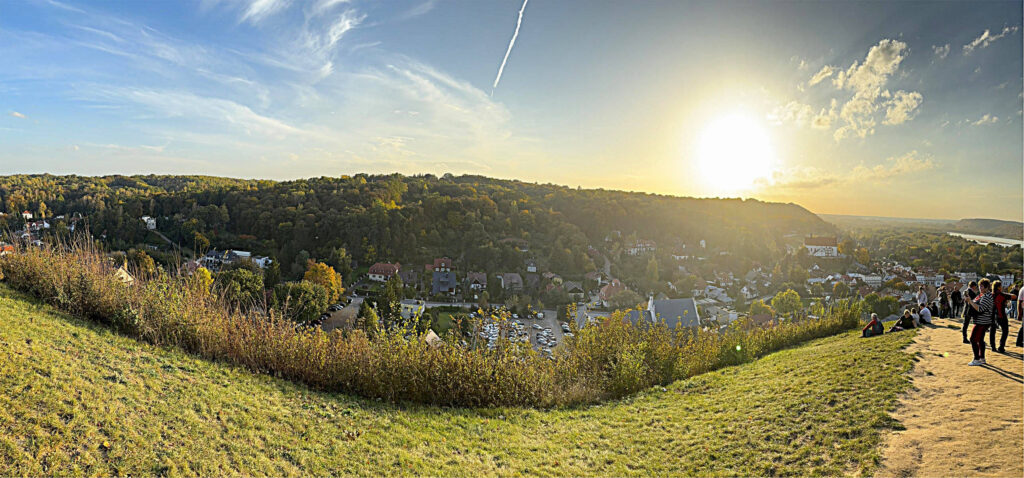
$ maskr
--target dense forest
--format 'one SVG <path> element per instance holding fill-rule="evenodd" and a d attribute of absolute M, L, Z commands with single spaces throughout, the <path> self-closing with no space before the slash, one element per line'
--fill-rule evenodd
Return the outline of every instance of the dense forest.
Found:
<path fill-rule="evenodd" d="M 982 235 L 1020 240 L 1024 239 L 1024 224 L 1019 222 L 990 219 L 962 219 L 953 225 L 952 231 L 970 234 Z"/>
<path fill-rule="evenodd" d="M 113 249 L 124 249 L 152 240 L 138 218 L 147 215 L 157 218 L 158 230 L 187 249 L 201 253 L 210 248 L 237 248 L 276 258 L 286 279 L 302 276 L 309 259 L 326 261 L 344 274 L 377 261 L 397 261 L 420 268 L 435 257 L 450 256 L 460 270 L 521 271 L 529 258 L 543 269 L 574 277 L 603 267 L 603 259 L 589 247 L 603 248 L 609 235 L 656 241 L 660 257 L 705 241 L 709 250 L 726 251 L 744 264 L 769 263 L 785 254 L 786 236 L 834 232 L 833 227 L 800 206 L 738 199 L 700 199 L 604 190 L 579 189 L 474 176 L 361 175 L 324 177 L 282 182 L 195 176 L 107 176 L 103 177 L 24 175 L 0 177 L 0 208 L 7 214 L 0 219 L 0 228 L 17 229 L 24 223 L 19 213 L 26 210 L 39 217 L 81 216 L 81 223 Z M 621 249 L 610 250 L 613 261 L 629 263 Z"/>
<path fill-rule="evenodd" d="M 916 268 L 929 268 L 944 274 L 949 274 L 959 271 L 975 272 L 983 274 L 998 274 L 1013 273 L 1018 279 L 1022 277 L 1022 264 L 1024 260 L 1021 246 L 1006 247 L 993 244 L 984 245 L 945 233 L 910 231 L 895 229 L 872 229 L 855 231 L 851 235 L 857 242 L 871 251 L 875 258 L 892 260 Z"/>

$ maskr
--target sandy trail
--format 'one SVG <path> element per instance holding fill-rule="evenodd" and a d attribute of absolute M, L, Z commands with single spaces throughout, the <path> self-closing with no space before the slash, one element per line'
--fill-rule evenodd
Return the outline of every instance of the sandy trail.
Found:
<path fill-rule="evenodd" d="M 900 407 L 893 415 L 907 429 L 889 434 L 883 442 L 880 476 L 996 476 L 1019 477 L 1024 476 L 1024 366 L 1020 348 L 1014 345 L 1020 321 L 1010 320 L 1011 332 L 1007 342 L 1007 354 L 986 351 L 987 366 L 973 367 L 965 365 L 973 358 L 970 346 L 962 343 L 960 323 L 938 318 L 935 327 L 919 329 L 914 343 L 908 350 L 918 358 L 911 373 L 913 389 L 900 399 Z"/>

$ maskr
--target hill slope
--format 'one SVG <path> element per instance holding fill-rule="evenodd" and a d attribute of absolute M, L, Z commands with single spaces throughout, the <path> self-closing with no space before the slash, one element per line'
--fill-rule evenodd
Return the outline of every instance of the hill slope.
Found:
<path fill-rule="evenodd" d="M 990 219 L 961 219 L 953 225 L 953 230 L 957 232 L 1006 238 L 1019 240 L 1024 238 L 1024 226 L 1021 222 Z"/>
<path fill-rule="evenodd" d="M 877 464 L 881 431 L 895 425 L 886 410 L 908 383 L 909 357 L 902 349 L 911 341 L 911 334 L 893 334 L 863 342 L 851 333 L 815 341 L 806 346 L 776 353 L 750 364 L 721 370 L 605 405 L 554 411 L 523 409 L 457 409 L 379 403 L 315 391 L 280 380 L 141 343 L 60 313 L 0 286 L 0 475 L 123 474 L 266 474 L 571 475 L 727 474 L 731 475 L 836 474 L 871 471 Z"/>

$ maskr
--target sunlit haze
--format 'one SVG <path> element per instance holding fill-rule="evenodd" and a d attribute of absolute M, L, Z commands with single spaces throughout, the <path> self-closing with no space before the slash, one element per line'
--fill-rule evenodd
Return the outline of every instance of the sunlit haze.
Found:
<path fill-rule="evenodd" d="M 142 2 L 11 0 L 0 6 L 0 174 L 29 173 L 78 174 L 165 173 L 280 179 L 365 173 L 468 173 L 521 180 L 700 197 L 736 196 L 797 203 L 817 213 L 934 218 L 986 217 L 1022 220 L 1022 11 L 1021 2 L 533 1 L 250 1 L 148 1 Z"/>

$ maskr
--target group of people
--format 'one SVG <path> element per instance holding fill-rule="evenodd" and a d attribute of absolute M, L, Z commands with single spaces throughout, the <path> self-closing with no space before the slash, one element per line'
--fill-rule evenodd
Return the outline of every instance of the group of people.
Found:
<path fill-rule="evenodd" d="M 1006 340 L 1009 333 L 1009 318 L 1019 316 L 1024 310 L 1024 297 L 1020 296 L 1015 286 L 1009 293 L 1003 292 L 1001 280 L 991 281 L 986 278 L 979 281 L 971 281 L 966 292 L 962 294 L 959 290 L 947 290 L 945 284 L 938 289 L 936 301 L 929 303 L 928 294 L 924 286 L 920 286 L 915 298 L 918 306 L 906 309 L 889 330 L 893 332 L 919 327 L 923 324 L 932 324 L 932 317 L 950 317 L 961 316 L 963 320 L 962 332 L 964 343 L 972 346 L 974 358 L 968 365 L 976 366 L 985 364 L 985 334 L 989 334 L 989 344 L 993 352 L 1005 353 Z M 867 337 L 884 334 L 883 320 L 873 313 L 869 322 L 862 330 L 862 336 Z M 1016 343 L 1017 347 L 1024 347 L 1024 325 L 1017 333 Z M 997 329 L 1002 330 L 998 348 L 996 344 Z M 975 325 L 968 338 L 968 331 L 972 322 Z"/>
<path fill-rule="evenodd" d="M 983 279 L 977 282 L 971 281 L 966 293 L 968 297 L 965 302 L 966 306 L 963 313 L 963 324 L 962 331 L 964 343 L 970 343 L 974 354 L 974 359 L 968 365 L 985 365 L 985 336 L 987 331 L 989 336 L 989 344 L 994 352 L 1004 353 L 1006 341 L 1009 331 L 1009 316 L 1019 312 L 1022 305 L 1017 289 L 1013 289 L 1010 293 L 1003 292 L 1001 281 L 997 280 L 993 282 L 988 279 Z M 1017 332 L 1016 346 L 1024 346 L 1024 326 Z M 996 336 L 997 328 L 1002 330 L 998 348 L 996 346 Z M 967 331 L 971 322 L 975 324 L 968 340 Z"/>

